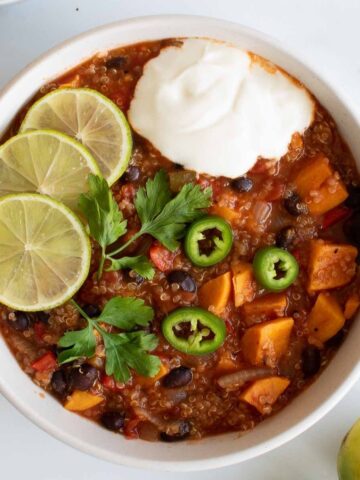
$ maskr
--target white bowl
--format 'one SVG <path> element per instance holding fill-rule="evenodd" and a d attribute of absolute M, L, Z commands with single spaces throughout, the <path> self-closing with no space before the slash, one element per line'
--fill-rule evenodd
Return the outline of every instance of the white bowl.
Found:
<path fill-rule="evenodd" d="M 199 441 L 178 444 L 150 443 L 139 440 L 129 441 L 100 427 L 96 424 L 63 409 L 58 402 L 49 395 L 42 393 L 21 370 L 0 337 L 0 390 L 11 403 L 36 424 L 57 438 L 85 452 L 110 461 L 129 466 L 176 471 L 211 469 L 240 462 L 264 453 L 290 440 L 311 426 L 328 412 L 346 393 L 360 376 L 360 322 L 355 321 L 350 333 L 336 356 L 317 381 L 279 413 L 260 424 L 253 431 L 241 436 L 235 433 L 212 437 Z M 253 51 L 278 64 L 305 84 L 332 114 L 356 158 L 360 160 L 360 134 L 359 123 L 348 104 L 322 79 L 303 63 L 292 56 L 285 47 L 257 32 L 232 23 L 208 18 L 185 16 L 159 16 L 127 20 L 99 28 L 86 33 L 55 48 L 22 71 L 5 89 L 0 97 L 0 132 L 4 131 L 15 115 L 43 84 L 80 63 L 96 52 L 141 41 L 183 36 L 204 36 L 232 42 L 240 47 Z"/>

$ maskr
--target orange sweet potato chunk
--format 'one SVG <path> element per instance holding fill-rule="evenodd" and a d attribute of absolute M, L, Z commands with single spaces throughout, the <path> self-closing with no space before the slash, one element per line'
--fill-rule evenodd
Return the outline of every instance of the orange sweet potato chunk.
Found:
<path fill-rule="evenodd" d="M 271 367 L 275 367 L 279 359 L 286 353 L 289 343 L 292 327 L 293 329 L 294 321 L 291 317 L 286 317 L 261 323 L 247 329 L 241 340 L 242 352 L 246 360 L 256 366 L 265 365 Z"/>
<path fill-rule="evenodd" d="M 335 298 L 330 293 L 320 293 L 317 298 L 308 318 L 308 323 L 309 335 L 318 341 L 323 343 L 331 338 L 344 326 L 345 318 L 340 306 Z"/>
<path fill-rule="evenodd" d="M 310 241 L 310 251 L 308 271 L 308 291 L 311 292 L 330 289 L 343 286 L 350 282 L 356 271 L 356 259 L 358 252 L 355 246 L 344 244 L 332 244 L 319 239 Z"/>
<path fill-rule="evenodd" d="M 97 395 L 92 394 L 88 392 L 84 391 L 75 390 L 68 398 L 64 406 L 66 410 L 75 411 L 84 411 L 93 407 L 104 401 L 104 397 Z"/>
<path fill-rule="evenodd" d="M 139 375 L 136 375 L 136 382 L 142 386 L 145 387 L 150 387 L 154 385 L 156 381 L 160 379 L 168 373 L 170 369 L 168 365 L 163 362 L 161 362 L 160 368 L 157 374 L 153 377 L 147 377 Z"/>
<path fill-rule="evenodd" d="M 233 223 L 237 221 L 240 217 L 240 213 L 236 211 L 227 207 L 222 207 L 217 205 L 213 205 L 210 209 L 210 213 L 221 217 L 228 221 L 229 223 Z"/>
<path fill-rule="evenodd" d="M 347 300 L 345 304 L 344 315 L 345 319 L 347 320 L 351 318 L 356 313 L 360 306 L 360 298 L 358 294 L 357 293 L 353 293 Z"/>
<path fill-rule="evenodd" d="M 297 191 L 304 201 L 307 203 L 310 213 L 314 215 L 321 215 L 342 203 L 347 198 L 348 193 L 344 184 L 340 179 L 338 174 L 331 168 L 328 158 L 321 154 L 318 154 L 309 162 L 304 166 L 294 179 L 294 183 Z"/>
<path fill-rule="evenodd" d="M 230 297 L 232 284 L 231 279 L 231 272 L 227 272 L 205 283 L 199 290 L 198 294 L 199 302 L 202 307 L 207 309 L 212 306 L 216 314 L 221 314 L 228 302 Z"/>
<path fill-rule="evenodd" d="M 277 316 L 279 317 L 284 315 L 287 307 L 288 302 L 285 294 L 279 293 L 275 293 L 262 296 L 254 300 L 250 303 L 245 304 L 242 309 L 245 317 L 260 316 L 265 315 L 266 317 Z"/>
<path fill-rule="evenodd" d="M 254 297 L 255 293 L 255 283 L 253 273 L 253 269 L 251 264 L 246 262 L 237 262 L 231 266 L 233 275 L 232 279 L 234 294 L 234 302 L 236 307 L 242 306 L 244 303 L 252 301 Z"/>
<path fill-rule="evenodd" d="M 252 405 L 262 414 L 266 414 L 271 412 L 271 406 L 276 402 L 278 398 L 286 389 L 290 383 L 289 378 L 273 376 L 268 378 L 257 380 L 251 385 L 240 395 L 240 399 Z"/>

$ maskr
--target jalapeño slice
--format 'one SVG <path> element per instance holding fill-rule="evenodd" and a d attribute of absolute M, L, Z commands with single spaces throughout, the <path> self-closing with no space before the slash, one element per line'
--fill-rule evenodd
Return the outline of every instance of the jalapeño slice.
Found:
<path fill-rule="evenodd" d="M 202 267 L 206 267 L 211 266 L 221 261 L 227 256 L 231 249 L 233 241 L 233 234 L 229 223 L 222 218 L 217 216 L 205 216 L 194 222 L 190 226 L 185 237 L 184 247 L 186 254 L 193 264 Z"/>
<path fill-rule="evenodd" d="M 167 341 L 176 349 L 182 352 L 193 355 L 201 355 L 213 352 L 219 348 L 225 340 L 226 334 L 226 327 L 224 321 L 220 318 L 206 310 L 196 307 L 186 307 L 177 309 L 168 315 L 162 322 L 162 332 Z"/>
<path fill-rule="evenodd" d="M 295 257 L 285 250 L 275 247 L 265 247 L 256 252 L 253 262 L 254 274 L 256 279 L 260 284 L 263 287 L 271 291 L 278 291 L 286 289 L 288 287 L 294 282 L 298 275 L 299 267 Z"/>

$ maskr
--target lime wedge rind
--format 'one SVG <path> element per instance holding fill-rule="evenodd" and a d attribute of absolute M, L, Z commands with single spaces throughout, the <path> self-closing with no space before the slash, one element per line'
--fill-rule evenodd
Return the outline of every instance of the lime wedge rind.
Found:
<path fill-rule="evenodd" d="M 101 175 L 98 165 L 89 151 L 81 144 L 66 134 L 48 129 L 27 132 L 16 135 L 0 146 L 0 195 L 4 195 L 25 192 L 46 194 L 65 203 L 76 211 L 77 196 L 87 191 L 87 177 L 89 173 Z"/>
<path fill-rule="evenodd" d="M 28 218 L 21 238 L 23 249 L 21 253 L 12 257 L 16 259 L 11 266 L 11 258 L 7 259 L 7 271 L 12 273 L 0 284 L 0 302 L 12 309 L 26 311 L 39 311 L 54 308 L 63 304 L 75 295 L 86 279 L 89 273 L 91 257 L 91 246 L 89 238 L 82 223 L 70 209 L 63 204 L 45 195 L 23 193 L 25 194 L 10 194 L 0 198 L 0 220 L 3 215 L 7 216 L 7 229 L 11 231 L 11 223 L 16 228 L 16 222 L 20 214 L 21 204 L 26 212 L 22 218 Z M 45 248 L 43 253 L 41 247 L 31 244 L 31 234 L 37 220 L 41 224 L 41 218 L 36 219 L 37 211 L 39 215 L 48 210 L 52 211 L 47 226 L 49 233 L 56 231 L 56 227 L 59 222 L 71 226 L 71 235 L 63 234 L 57 239 L 60 252 L 72 251 L 70 255 L 60 255 L 54 260 L 48 256 Z M 43 273 L 52 271 L 50 282 L 47 275 L 40 275 L 38 271 L 34 270 L 34 264 L 40 265 Z M 25 295 L 29 295 L 29 290 L 25 292 L 27 284 L 34 290 L 33 299 L 24 301 Z M 0 231 L 0 257 L 1 255 L 4 226 Z M 77 266 L 73 270 L 68 268 L 68 264 Z M 60 278 L 56 286 L 56 277 Z M 17 288 L 20 284 L 24 288 Z M 20 233 L 14 232 L 18 237 Z"/>
<path fill-rule="evenodd" d="M 133 143 L 130 127 L 124 114 L 109 98 L 94 90 L 87 88 L 62 88 L 53 91 L 42 97 L 31 106 L 20 127 L 20 132 L 49 128 L 61 131 L 81 142 L 90 151 L 97 161 L 104 177 L 110 185 L 120 178 L 126 169 L 131 156 Z M 103 146 L 103 152 L 99 152 L 99 144 Z M 86 118 L 83 122 L 81 119 L 83 114 Z M 90 127 L 93 123 L 95 128 Z"/>

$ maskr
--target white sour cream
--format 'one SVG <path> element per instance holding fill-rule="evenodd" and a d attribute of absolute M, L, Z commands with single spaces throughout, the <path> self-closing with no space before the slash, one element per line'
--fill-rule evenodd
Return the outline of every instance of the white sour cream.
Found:
<path fill-rule="evenodd" d="M 312 123 L 314 112 L 314 103 L 308 92 L 280 70 L 275 68 L 270 70 L 257 61 L 253 61 L 247 52 L 227 44 L 203 39 L 186 39 L 180 47 L 168 47 L 162 50 L 159 55 L 147 63 L 142 76 L 138 82 L 128 114 L 129 120 L 134 130 L 147 139 L 167 158 L 197 172 L 234 177 L 241 176 L 253 167 L 259 157 L 279 160 L 287 151 L 292 135 L 296 132 L 302 133 Z"/>

